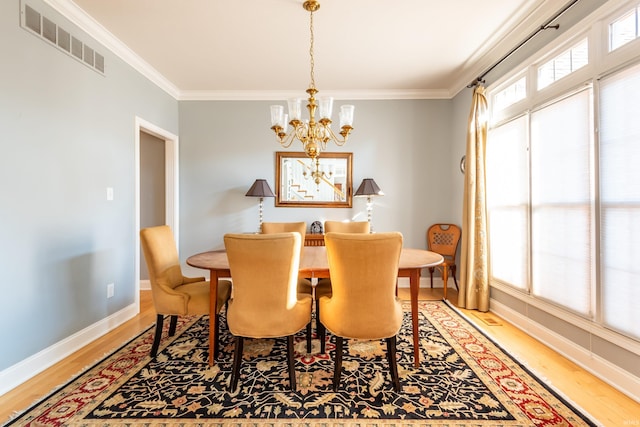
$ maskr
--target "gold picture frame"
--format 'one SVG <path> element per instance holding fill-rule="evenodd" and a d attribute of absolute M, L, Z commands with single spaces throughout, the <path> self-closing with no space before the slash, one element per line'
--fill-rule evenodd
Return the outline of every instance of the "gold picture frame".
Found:
<path fill-rule="evenodd" d="M 303 152 L 276 152 L 276 197 L 275 206 L 280 207 L 313 207 L 336 208 L 352 208 L 352 163 L 353 153 L 342 153 L 322 152 L 318 159 L 320 176 L 312 177 L 315 170 L 315 161 L 310 158 Z"/>

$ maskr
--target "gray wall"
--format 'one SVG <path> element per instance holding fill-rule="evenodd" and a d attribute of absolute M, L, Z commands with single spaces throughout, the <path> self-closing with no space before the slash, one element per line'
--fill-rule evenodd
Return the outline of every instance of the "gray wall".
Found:
<path fill-rule="evenodd" d="M 403 232 L 406 247 L 426 248 L 425 232 L 429 224 L 440 221 L 450 221 L 460 216 L 452 209 L 463 193 L 455 191 L 453 178 L 463 176 L 458 171 L 459 152 L 452 149 L 457 146 L 452 139 L 451 100 L 394 100 L 390 101 L 354 101 L 356 114 L 352 136 L 344 147 L 329 146 L 330 151 L 353 152 L 353 181 L 356 188 L 364 178 L 373 177 L 386 195 L 374 199 L 373 222 L 376 232 L 396 230 Z M 223 247 L 222 238 L 225 232 L 255 232 L 258 226 L 258 199 L 244 196 L 255 179 L 264 177 L 275 190 L 275 151 L 301 151 L 300 144 L 296 143 L 288 150 L 283 150 L 275 140 L 269 121 L 269 102 L 253 101 L 222 102 L 212 101 L 180 102 L 180 246 L 183 259 L 194 253 Z M 273 199 L 265 199 L 264 221 L 306 221 L 309 226 L 314 221 L 353 219 L 366 221 L 366 199 L 354 197 L 353 208 L 303 208 L 275 207 Z"/>
<path fill-rule="evenodd" d="M 0 125 L 2 154 L 0 158 L 0 252 L 3 279 L 0 283 L 3 296 L 0 300 L 0 370 L 5 369 L 135 302 L 134 251 L 135 242 L 134 187 L 134 121 L 136 115 L 169 131 L 178 133 L 178 102 L 98 44 L 40 0 L 29 0 L 31 6 L 102 53 L 105 58 L 105 76 L 101 75 L 21 27 L 19 0 L 5 0 L 0 3 Z M 106 300 L 106 283 L 115 283 L 115 297 Z M 106 187 L 114 187 L 114 201 L 106 202 Z"/>
<path fill-rule="evenodd" d="M 165 152 L 165 141 L 150 134 L 144 132 L 140 132 L 140 229 L 166 224 L 166 187 L 165 183 L 166 179 L 165 168 L 166 159 Z M 149 275 L 142 248 L 140 248 L 140 280 L 149 280 Z"/>

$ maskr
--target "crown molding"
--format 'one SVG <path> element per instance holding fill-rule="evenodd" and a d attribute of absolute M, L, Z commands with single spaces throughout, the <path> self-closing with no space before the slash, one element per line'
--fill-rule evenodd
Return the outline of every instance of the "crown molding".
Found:
<path fill-rule="evenodd" d="M 413 99 L 450 99 L 452 96 L 450 91 L 446 89 L 430 90 L 328 90 L 324 89 L 322 93 L 328 93 L 337 100 L 398 100 L 402 99 L 406 100 Z M 298 91 L 284 90 L 280 91 L 181 91 L 178 97 L 179 101 L 198 101 L 217 100 L 221 101 L 238 100 L 257 100 L 280 101 L 292 98 L 301 97 L 304 93 L 302 90 Z"/>
<path fill-rule="evenodd" d="M 525 16 L 514 17 L 504 24 L 503 28 L 514 28 L 507 33 L 497 32 L 466 62 L 458 76 L 449 88 L 430 90 L 366 90 L 322 91 L 331 93 L 336 99 L 351 100 L 435 99 L 452 99 L 470 83 L 495 63 L 514 46 L 513 40 L 524 40 L 549 17 L 549 10 L 557 11 L 557 0 L 528 0 L 527 4 L 520 9 L 527 11 L 530 7 L 534 10 Z M 293 97 L 300 97 L 301 93 L 297 91 L 227 91 L 205 90 L 181 90 L 100 24 L 70 0 L 43 0 L 49 5 L 82 30 L 175 99 L 180 100 L 281 100 Z"/>
<path fill-rule="evenodd" d="M 529 0 L 529 2 L 520 9 L 524 11 L 528 11 L 527 15 L 514 17 L 504 24 L 504 28 L 512 28 L 512 30 L 505 33 L 499 31 L 483 43 L 483 47 L 474 53 L 467 61 L 463 70 L 450 89 L 453 98 L 498 61 L 519 43 L 527 38 L 547 20 L 560 9 L 557 0 Z M 570 1 L 566 0 L 562 5 L 562 7 Z"/>
<path fill-rule="evenodd" d="M 180 92 L 178 88 L 116 37 L 70 0 L 43 0 L 49 5 L 78 27 L 124 61 L 174 98 L 178 100 Z"/>

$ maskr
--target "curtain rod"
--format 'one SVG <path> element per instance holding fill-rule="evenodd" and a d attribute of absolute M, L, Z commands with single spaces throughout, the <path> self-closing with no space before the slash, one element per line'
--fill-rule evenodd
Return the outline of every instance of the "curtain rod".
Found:
<path fill-rule="evenodd" d="M 466 88 L 470 88 L 485 82 L 484 77 L 518 50 L 528 42 L 540 32 L 549 29 L 559 29 L 560 25 L 559 24 L 551 25 L 550 24 L 557 19 L 580 0 L 573 0 L 565 6 L 536 30 L 510 51 L 496 62 L 489 68 L 477 77 L 477 79 L 470 83 Z"/>

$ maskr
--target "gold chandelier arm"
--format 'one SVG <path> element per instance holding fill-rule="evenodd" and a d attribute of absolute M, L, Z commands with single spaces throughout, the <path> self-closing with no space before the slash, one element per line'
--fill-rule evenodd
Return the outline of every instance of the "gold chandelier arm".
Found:
<path fill-rule="evenodd" d="M 347 133 L 343 135 L 341 131 L 342 138 L 334 133 L 334 132 L 331 127 L 327 126 L 325 128 L 325 132 L 327 132 L 328 136 L 328 138 L 334 142 L 337 146 L 343 146 L 347 141 L 348 137 L 348 133 Z M 344 125 L 343 128 L 344 130 Z"/>
<path fill-rule="evenodd" d="M 289 148 L 292 144 L 295 139 L 295 132 L 290 132 L 289 134 L 285 134 L 284 131 L 279 132 L 276 132 L 276 138 L 277 142 L 279 142 L 283 148 Z"/>

